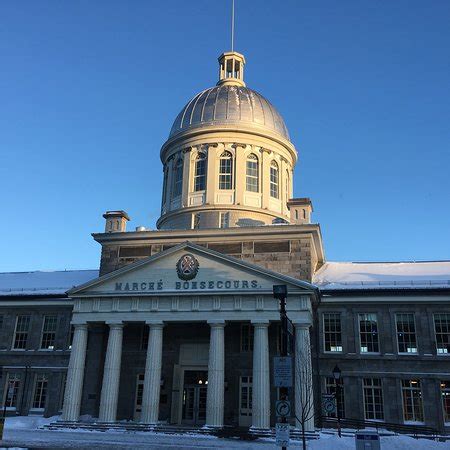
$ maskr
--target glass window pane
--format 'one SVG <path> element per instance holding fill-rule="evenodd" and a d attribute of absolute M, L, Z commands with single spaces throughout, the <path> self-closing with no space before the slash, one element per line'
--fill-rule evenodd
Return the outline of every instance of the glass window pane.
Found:
<path fill-rule="evenodd" d="M 341 320 L 340 313 L 323 313 L 324 339 L 324 347 L 325 351 L 332 352 L 342 352 Z"/>

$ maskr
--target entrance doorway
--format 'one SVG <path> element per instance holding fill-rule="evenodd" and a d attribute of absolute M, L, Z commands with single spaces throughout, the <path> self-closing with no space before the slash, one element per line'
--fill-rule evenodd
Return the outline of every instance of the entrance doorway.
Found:
<path fill-rule="evenodd" d="M 182 419 L 183 423 L 195 425 L 201 425 L 205 423 L 206 419 L 206 409 L 207 389 L 208 379 L 207 381 L 208 372 L 206 371 L 185 370 L 184 373 L 183 398 L 182 409 Z"/>
<path fill-rule="evenodd" d="M 133 417 L 134 421 L 139 421 L 141 416 L 142 404 L 143 393 L 144 381 L 144 374 L 139 374 L 137 375 L 136 384 L 134 409 L 134 413 Z"/>

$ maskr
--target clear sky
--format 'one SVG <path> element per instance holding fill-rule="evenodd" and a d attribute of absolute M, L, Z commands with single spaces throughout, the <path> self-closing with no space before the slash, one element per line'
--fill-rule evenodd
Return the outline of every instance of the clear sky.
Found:
<path fill-rule="evenodd" d="M 125 209 L 132 218 L 129 229 L 141 225 L 153 228 L 159 215 L 162 175 L 159 151 L 179 110 L 195 93 L 217 82 L 217 55 L 229 49 L 230 0 L 118 1 L 114 0 L 36 1 L 2 0 L 0 7 L 0 127 L 1 271 L 98 268 L 100 248 L 89 234 L 104 230 L 103 212 L 110 209 Z M 327 260 L 421 260 L 450 259 L 450 26 L 450 2 L 446 0 L 406 0 L 386 1 L 364 0 L 236 0 L 236 50 L 245 54 L 247 61 L 245 76 L 247 85 L 267 97 L 284 117 L 300 156 L 295 173 L 295 197 L 311 197 L 315 210 L 313 219 L 321 224 Z"/>

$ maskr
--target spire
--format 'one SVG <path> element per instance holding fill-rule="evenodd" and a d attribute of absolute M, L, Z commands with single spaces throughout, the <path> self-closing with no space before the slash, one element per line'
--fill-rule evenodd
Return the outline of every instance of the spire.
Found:
<path fill-rule="evenodd" d="M 234 51 L 234 29 L 235 7 L 235 2 L 232 0 L 231 23 L 231 51 L 223 53 L 219 58 L 219 65 L 220 65 L 218 86 L 224 84 L 228 85 L 245 86 L 243 79 L 243 71 L 245 63 L 245 59 L 243 55 Z"/>
<path fill-rule="evenodd" d="M 241 54 L 233 51 L 222 53 L 218 59 L 219 63 L 219 80 L 217 84 L 218 85 L 226 84 L 227 85 L 245 86 L 243 79 L 245 60 L 244 56 Z"/>

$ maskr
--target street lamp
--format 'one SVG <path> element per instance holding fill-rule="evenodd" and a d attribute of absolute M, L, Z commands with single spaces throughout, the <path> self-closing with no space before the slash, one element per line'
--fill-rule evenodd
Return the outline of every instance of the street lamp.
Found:
<path fill-rule="evenodd" d="M 336 365 L 333 370 L 332 374 L 335 381 L 335 385 L 336 407 L 337 418 L 338 430 L 338 436 L 341 437 L 341 433 L 340 416 L 339 402 L 340 396 L 338 395 L 340 386 L 339 382 L 341 378 L 341 371 L 337 365 Z"/>

